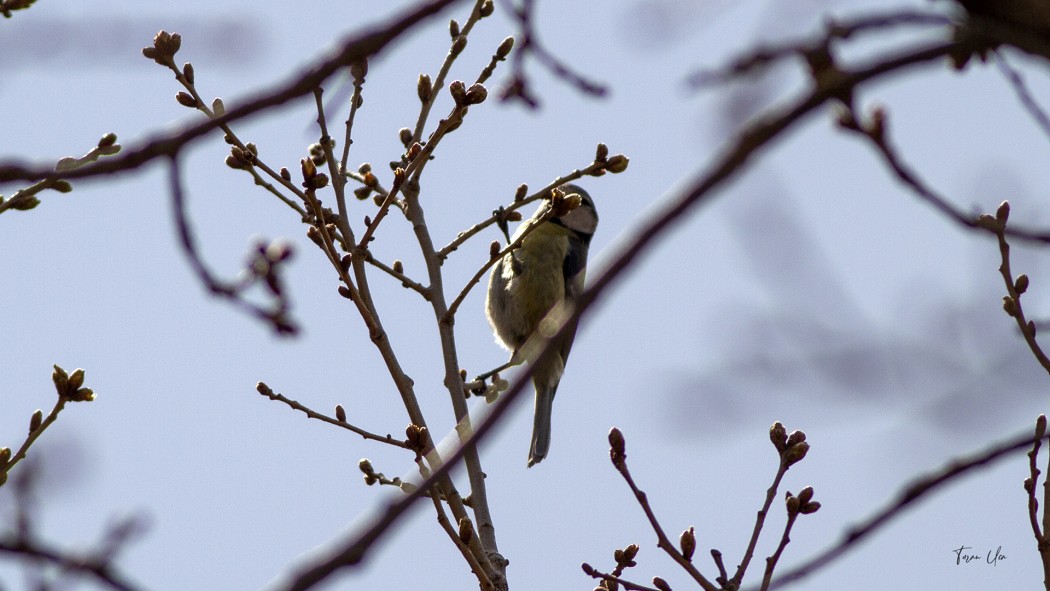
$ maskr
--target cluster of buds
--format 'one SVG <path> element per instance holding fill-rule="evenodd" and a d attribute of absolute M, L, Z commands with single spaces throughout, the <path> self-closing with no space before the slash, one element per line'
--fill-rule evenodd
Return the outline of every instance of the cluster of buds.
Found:
<path fill-rule="evenodd" d="M 251 168 L 257 162 L 258 150 L 254 143 L 247 143 L 243 149 L 235 145 L 231 147 L 231 152 L 225 161 L 226 165 L 234 169 L 242 170 Z"/>
<path fill-rule="evenodd" d="M 551 206 L 554 217 L 560 217 L 579 207 L 582 203 L 582 197 L 576 193 L 572 193 L 566 194 L 565 191 L 559 188 L 554 188 L 551 193 Z"/>
<path fill-rule="evenodd" d="M 977 225 L 985 229 L 998 233 L 1004 231 L 1010 212 L 1010 205 L 1008 201 L 1003 201 L 997 209 L 995 216 L 984 214 L 980 215 L 977 220 Z"/>
<path fill-rule="evenodd" d="M 476 83 L 467 89 L 464 82 L 457 80 L 450 84 L 449 90 L 456 105 L 462 107 L 479 104 L 485 101 L 488 95 L 487 89 L 481 83 Z"/>
<path fill-rule="evenodd" d="M 784 426 L 778 421 L 773 424 L 770 429 L 769 434 L 771 441 L 779 452 L 782 462 L 788 467 L 802 460 L 808 452 L 810 446 L 806 441 L 806 436 L 804 432 L 797 430 L 788 435 Z"/>
<path fill-rule="evenodd" d="M 52 379 L 59 397 L 74 402 L 82 402 L 93 401 L 95 397 L 94 392 L 89 388 L 83 387 L 85 374 L 84 370 L 79 368 L 70 374 L 57 365 L 53 365 L 54 369 Z M 35 431 L 35 428 L 31 428 L 30 431 Z"/>
<path fill-rule="evenodd" d="M 321 138 L 324 143 L 318 142 L 311 144 L 308 148 L 309 157 L 315 165 L 320 166 L 325 164 L 327 160 L 326 149 L 330 150 L 334 148 L 336 144 L 334 139 L 329 137 Z"/>
<path fill-rule="evenodd" d="M 172 34 L 162 30 L 161 29 L 154 38 L 152 47 L 146 47 L 142 49 L 143 56 L 154 61 L 160 65 L 174 68 L 174 55 L 178 52 L 181 47 L 181 35 L 177 33 Z"/>
<path fill-rule="evenodd" d="M 315 164 L 310 158 L 305 158 L 301 160 L 301 171 L 304 179 L 302 185 L 307 191 L 314 191 L 318 189 L 323 188 L 327 185 L 329 181 L 328 176 L 323 173 L 319 173 Z"/>
<path fill-rule="evenodd" d="M 382 475 L 375 472 L 374 468 L 371 463 L 367 458 L 364 458 L 359 461 L 359 469 L 363 472 L 366 485 L 371 486 L 379 482 Z"/>
<path fill-rule="evenodd" d="M 629 162 L 629 158 L 622 154 L 615 154 L 610 157 L 608 147 L 603 143 L 598 143 L 594 163 L 596 167 L 590 176 L 601 176 L 607 172 L 614 174 L 622 173 L 627 169 Z"/>
<path fill-rule="evenodd" d="M 428 445 L 429 440 L 429 436 L 427 427 L 417 425 L 413 424 L 409 424 L 406 428 L 406 438 L 405 442 L 408 447 L 421 455 Z"/>
<path fill-rule="evenodd" d="M 814 493 L 814 489 L 807 486 L 799 492 L 797 496 L 788 491 L 786 494 L 786 506 L 789 517 L 793 517 L 802 514 L 809 514 L 814 513 L 821 507 L 820 503 L 812 500 Z"/>

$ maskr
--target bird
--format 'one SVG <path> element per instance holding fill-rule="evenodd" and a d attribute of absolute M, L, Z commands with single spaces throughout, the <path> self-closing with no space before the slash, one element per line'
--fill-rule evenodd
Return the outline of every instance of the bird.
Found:
<path fill-rule="evenodd" d="M 573 312 L 576 303 L 583 290 L 589 245 L 598 223 L 598 216 L 592 199 L 588 193 L 576 185 L 562 184 L 549 202 L 545 200 L 530 219 L 521 224 L 511 240 L 511 244 L 528 231 L 520 247 L 505 254 L 490 273 L 486 303 L 486 315 L 498 342 L 512 353 L 508 366 L 526 362 L 535 365 L 532 378 L 535 389 L 535 409 L 533 430 L 528 460 L 529 468 L 540 462 L 549 454 L 552 406 L 576 332 L 575 320 L 546 359 L 539 359 L 545 340 L 555 335 Z M 551 207 L 555 209 L 549 218 L 543 219 Z M 579 203 L 575 208 L 567 211 L 569 206 Z"/>

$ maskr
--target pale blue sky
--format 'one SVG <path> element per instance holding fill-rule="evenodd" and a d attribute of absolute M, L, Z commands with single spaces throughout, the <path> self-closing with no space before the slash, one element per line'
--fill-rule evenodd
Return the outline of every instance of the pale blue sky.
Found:
<path fill-rule="evenodd" d="M 714 576 L 706 550 L 717 546 L 735 566 L 776 465 L 765 431 L 775 419 L 806 432 L 814 448 L 784 481 L 789 491 L 812 485 L 824 509 L 796 525 L 784 562 L 795 565 L 887 501 L 912 475 L 1026 427 L 1045 406 L 1046 380 L 1002 313 L 996 244 L 960 230 L 896 186 L 867 147 L 839 133 L 825 110 L 766 153 L 710 206 L 690 216 L 610 293 L 581 329 L 556 403 L 551 456 L 535 469 L 525 470 L 531 404 L 521 404 L 482 449 L 493 514 L 513 589 L 590 589 L 579 563 L 610 569 L 613 549 L 635 542 L 643 548 L 631 578 L 647 583 L 655 574 L 684 589 L 687 578 L 660 552 L 640 510 L 607 460 L 605 432 L 615 424 L 627 435 L 630 467 L 671 533 L 696 525 L 701 570 Z M 368 515 L 386 496 L 363 485 L 356 461 L 365 456 L 389 476 L 410 473 L 411 460 L 259 397 L 257 381 L 324 412 L 341 402 L 353 423 L 399 436 L 408 421 L 353 308 L 336 293 L 336 278 L 289 210 L 222 163 L 225 147 L 218 136 L 195 145 L 184 161 L 189 204 L 206 260 L 227 275 L 239 267 L 255 236 L 285 237 L 299 246 L 287 279 L 303 336 L 289 341 L 203 293 L 176 246 L 163 167 L 151 164 L 126 179 L 78 182 L 70 195 L 45 194 L 38 210 L 0 215 L 0 344 L 0 446 L 20 444 L 31 412 L 52 405 L 51 364 L 85 368 L 97 402 L 69 407 L 33 451 L 45 461 L 39 525 L 51 539 L 88 544 L 117 516 L 143 515 L 150 527 L 119 562 L 145 589 L 263 589 Z M 551 49 L 613 90 L 604 102 L 586 98 L 529 64 L 545 107 L 535 113 L 489 100 L 444 142 L 423 180 L 424 204 L 435 239 L 446 241 L 511 197 L 522 181 L 536 187 L 590 161 L 599 140 L 632 158 L 628 172 L 580 182 L 595 198 L 602 220 L 591 250 L 595 267 L 668 192 L 712 159 L 735 125 L 742 93 L 685 91 L 685 76 L 751 44 L 815 31 L 825 13 L 852 14 L 883 5 L 866 1 L 586 2 L 539 2 L 538 27 Z M 410 2 L 77 2 L 46 0 L 0 25 L 0 70 L 2 158 L 13 154 L 36 160 L 83 153 L 108 131 L 127 142 L 197 117 L 171 99 L 179 89 L 169 73 L 138 54 L 160 28 L 184 34 L 177 62 L 193 61 L 201 94 L 235 101 L 270 85 L 321 53 L 331 40 L 393 14 Z M 966 209 L 1013 201 L 1013 220 L 1044 221 L 1049 145 L 993 66 L 976 65 L 961 73 L 934 65 L 868 88 L 858 99 L 887 107 L 894 141 L 932 183 Z M 874 540 L 795 589 L 1032 588 L 1043 578 L 1023 505 L 1026 459 L 1020 454 L 919 505 Z M 434 73 L 447 49 L 447 18 L 466 16 L 461 5 L 398 43 L 371 64 L 350 158 L 383 169 L 398 152 L 397 129 L 415 123 L 417 73 Z M 392 588 L 463 589 L 476 585 L 427 506 L 420 505 L 361 569 L 335 578 L 324 589 Z M 449 429 L 449 412 L 429 307 L 377 274 L 373 280 L 387 328 L 435 429 Z M 292 168 L 316 136 L 311 101 L 304 100 L 236 129 L 270 164 Z M 473 374 L 504 361 L 484 319 L 482 290 L 474 290 L 456 323 L 461 363 Z M 472 79 L 513 25 L 503 15 L 479 24 L 450 78 Z M 391 218 L 373 247 L 379 259 L 403 258 L 408 275 L 423 276 L 407 224 Z M 446 285 L 460 286 L 485 259 L 494 229 L 457 251 L 446 265 Z M 1016 247 L 1014 269 L 1032 275 L 1029 310 L 1046 317 L 1044 254 Z M 787 68 L 764 87 L 764 105 L 796 96 L 800 77 Z M 953 549 L 963 545 L 1008 555 L 1000 564 L 955 566 Z M 1039 98 L 1050 90 L 1044 66 L 1014 56 Z M 783 511 L 778 501 L 750 581 L 777 541 Z M 20 571 L 0 564 L 0 590 L 25 588 Z M 10 516 L 10 486 L 0 492 L 0 515 Z M 373 210 L 355 203 L 356 221 Z M 918 0 L 900 6 L 946 7 Z"/>

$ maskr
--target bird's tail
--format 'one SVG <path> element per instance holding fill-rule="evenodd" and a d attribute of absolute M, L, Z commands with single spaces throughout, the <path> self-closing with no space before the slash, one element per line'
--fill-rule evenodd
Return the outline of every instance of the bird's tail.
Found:
<path fill-rule="evenodd" d="M 530 468 L 544 459 L 547 455 L 550 447 L 552 408 L 556 387 L 547 387 L 536 384 L 534 425 L 528 462 Z"/>

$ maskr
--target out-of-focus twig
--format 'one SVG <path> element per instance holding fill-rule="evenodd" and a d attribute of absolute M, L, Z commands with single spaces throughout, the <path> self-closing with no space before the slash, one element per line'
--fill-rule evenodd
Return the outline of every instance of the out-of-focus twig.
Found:
<path fill-rule="evenodd" d="M 960 477 L 980 467 L 988 465 L 1013 453 L 1032 446 L 1033 438 L 1030 430 L 1026 429 L 1024 433 L 990 446 L 984 450 L 951 460 L 942 468 L 915 478 L 899 492 L 889 504 L 866 519 L 846 529 L 839 541 L 805 561 L 800 565 L 775 578 L 769 588 L 776 589 L 807 577 L 847 553 L 865 539 L 903 515 L 904 510 L 916 502 L 950 483 L 958 481 Z"/>
<path fill-rule="evenodd" d="M 58 174 L 49 166 L 28 164 L 10 159 L 0 162 L 0 182 L 19 180 L 33 181 L 52 178 L 80 178 L 104 175 L 137 168 L 150 161 L 162 156 L 169 157 L 179 152 L 184 146 L 224 125 L 310 94 L 329 77 L 339 70 L 379 53 L 392 42 L 430 17 L 461 0 L 433 0 L 415 6 L 384 25 L 370 27 L 363 32 L 352 35 L 338 44 L 336 48 L 307 66 L 299 73 L 231 109 L 226 110 L 223 115 L 171 132 L 155 134 L 147 138 L 135 148 L 126 151 L 122 157 L 104 160 L 66 173 Z"/>

